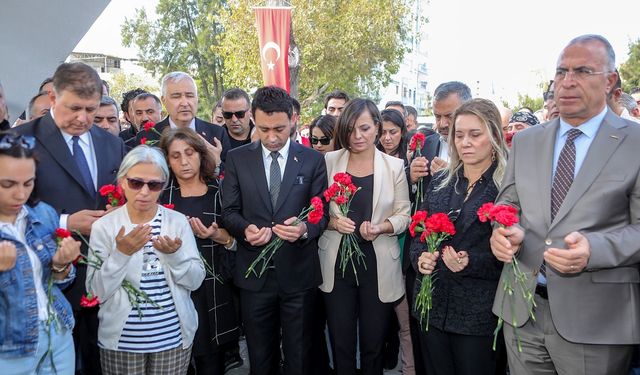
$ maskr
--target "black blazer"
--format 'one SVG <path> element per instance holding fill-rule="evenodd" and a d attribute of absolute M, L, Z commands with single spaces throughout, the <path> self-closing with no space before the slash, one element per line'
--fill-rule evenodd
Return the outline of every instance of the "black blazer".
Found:
<path fill-rule="evenodd" d="M 440 190 L 435 190 L 446 174 L 440 172 L 435 175 L 427 190 L 426 199 L 421 208 L 431 214 L 440 212 L 448 213 L 453 209 L 463 210 L 455 221 L 456 233 L 452 238 L 443 242 L 442 247 L 450 245 L 457 251 L 466 251 L 469 255 L 469 265 L 463 270 L 455 274 L 447 268 L 440 256 L 435 271 L 436 279 L 429 324 L 441 330 L 448 332 L 469 335 L 491 335 L 497 323 L 497 319 L 491 310 L 503 264 L 495 258 L 491 252 L 489 240 L 493 229 L 489 222 L 481 223 L 476 213 L 482 204 L 495 201 L 498 191 L 492 179 L 494 166 L 486 172 L 473 190 L 468 200 L 463 203 L 467 182 L 460 173 L 456 191 L 454 187 L 455 177 L 447 187 Z M 418 279 L 423 278 L 417 269 L 417 259 L 427 247 L 416 237 L 411 240 L 411 262 L 418 275 Z M 416 296 L 422 282 L 416 280 L 414 291 Z M 419 319 L 414 309 L 413 314 Z"/>
<path fill-rule="evenodd" d="M 222 150 L 221 157 L 222 161 L 226 161 L 226 154 L 230 148 L 230 144 L 227 133 L 223 128 L 200 119 L 196 117 L 195 124 L 196 132 L 204 137 L 208 141 L 212 143 L 215 136 L 222 144 Z M 139 132 L 135 136 L 135 144 L 130 144 L 130 147 L 134 147 L 140 144 L 143 137 L 145 137 L 149 140 L 159 140 L 160 136 L 154 131 L 145 131 L 142 127 Z M 155 129 L 161 134 L 165 128 L 170 128 L 169 117 L 167 117 L 156 124 Z"/>
<path fill-rule="evenodd" d="M 327 177 L 325 161 L 322 155 L 316 151 L 290 141 L 290 149 L 275 210 L 272 206 L 265 173 L 261 143 L 257 141 L 231 150 L 228 155 L 222 189 L 224 226 L 238 241 L 234 282 L 241 288 L 258 291 L 263 287 L 266 276 L 259 278 L 252 274 L 245 279 L 246 271 L 263 247 L 254 247 L 244 240 L 244 231 L 251 223 L 259 227 L 271 227 L 291 217 L 298 216 L 303 209 L 309 206 L 311 198 L 315 196 L 322 198 L 322 194 L 327 187 Z M 321 274 L 319 262 L 317 240 L 328 224 L 327 215 L 316 225 L 307 224 L 309 238 L 292 243 L 285 241 L 274 257 L 274 262 L 278 283 L 286 293 L 292 293 L 316 287 L 321 284 Z"/>
<path fill-rule="evenodd" d="M 34 136 L 37 142 L 35 150 L 37 158 L 35 193 L 36 197 L 54 207 L 59 214 L 72 214 L 84 209 L 97 210 L 102 210 L 106 208 L 107 201 L 97 193 L 91 193 L 86 189 L 79 170 L 67 145 L 61 133 L 49 112 L 45 116 L 15 128 L 19 134 Z M 97 189 L 104 185 L 116 183 L 116 176 L 125 152 L 125 146 L 121 139 L 94 125 L 89 130 L 95 152 L 97 167 Z M 77 265 L 77 276 L 71 287 L 65 292 L 73 308 L 80 309 L 79 300 L 85 292 L 85 285 L 86 265 Z M 83 254 L 87 249 L 83 245 Z"/>

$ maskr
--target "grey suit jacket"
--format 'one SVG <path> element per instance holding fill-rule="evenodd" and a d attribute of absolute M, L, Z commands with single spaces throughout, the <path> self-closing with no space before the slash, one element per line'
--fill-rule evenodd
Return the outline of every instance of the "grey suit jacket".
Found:
<path fill-rule="evenodd" d="M 522 270 L 530 275 L 529 283 L 532 293 L 536 284 L 536 277 L 543 260 L 543 253 L 547 247 L 566 248 L 563 238 L 571 232 L 578 231 L 587 236 L 591 247 L 591 254 L 586 270 L 576 275 L 565 275 L 548 266 L 546 274 L 551 314 L 558 333 L 568 341 L 591 344 L 640 344 L 640 276 L 638 270 L 640 259 L 640 160 L 637 153 L 640 146 L 640 126 L 618 117 L 609 110 L 599 128 L 582 165 L 555 218 L 551 221 L 550 206 L 554 144 L 559 125 L 559 119 L 523 131 L 515 137 L 501 189 L 496 201 L 503 204 L 510 204 L 520 209 L 520 224 L 525 232 L 525 237 L 517 256 Z M 527 307 L 520 291 L 505 299 L 503 284 L 507 267 L 504 268 L 492 310 L 499 316 L 502 308 L 505 322 L 520 327 L 528 321 Z"/>

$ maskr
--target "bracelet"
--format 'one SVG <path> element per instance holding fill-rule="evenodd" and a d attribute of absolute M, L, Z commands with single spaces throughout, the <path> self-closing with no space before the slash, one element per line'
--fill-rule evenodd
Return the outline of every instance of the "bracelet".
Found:
<path fill-rule="evenodd" d="M 224 247 L 225 249 L 230 250 L 234 249 L 236 247 L 237 243 L 235 239 L 236 238 L 230 237 L 233 238 L 233 241 L 229 243 L 231 244 L 225 244 Z"/>
<path fill-rule="evenodd" d="M 64 267 L 58 268 L 52 263 L 51 265 L 51 269 L 53 273 L 60 274 L 66 272 L 69 267 L 71 263 L 68 263 L 63 266 Z"/>
<path fill-rule="evenodd" d="M 234 241 L 234 237 L 233 236 L 229 236 L 228 240 L 222 245 L 226 248 L 231 246 L 228 246 Z"/>

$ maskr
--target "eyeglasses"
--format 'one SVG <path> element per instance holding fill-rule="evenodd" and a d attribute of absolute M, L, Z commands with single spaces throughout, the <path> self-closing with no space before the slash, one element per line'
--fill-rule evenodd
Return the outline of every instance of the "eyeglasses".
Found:
<path fill-rule="evenodd" d="M 153 192 L 158 192 L 162 190 L 164 186 L 165 181 L 146 181 L 136 178 L 127 178 L 127 182 L 130 189 L 134 190 L 138 190 L 142 189 L 144 185 L 147 185 L 149 190 Z"/>
<path fill-rule="evenodd" d="M 311 144 L 315 144 L 319 143 L 323 145 L 329 145 L 331 141 L 331 138 L 325 136 L 320 138 L 318 138 L 314 136 L 313 135 L 310 139 Z"/>
<path fill-rule="evenodd" d="M 610 73 L 609 71 L 605 71 L 595 72 L 588 68 L 580 67 L 575 69 L 569 70 L 570 69 L 560 68 L 556 69 L 555 77 L 555 81 L 561 81 L 565 79 L 569 76 L 573 76 L 574 80 L 578 81 L 586 79 L 591 76 Z"/>
<path fill-rule="evenodd" d="M 222 116 L 226 119 L 231 119 L 234 115 L 239 119 L 240 119 L 244 118 L 246 113 L 248 110 L 249 109 L 240 111 L 232 112 L 228 112 L 224 111 L 222 112 Z"/>
<path fill-rule="evenodd" d="M 33 136 L 29 136 L 10 134 L 5 134 L 0 140 L 0 149 L 5 150 L 11 149 L 13 147 L 18 146 L 23 148 L 27 150 L 33 150 L 35 146 L 35 139 Z"/>

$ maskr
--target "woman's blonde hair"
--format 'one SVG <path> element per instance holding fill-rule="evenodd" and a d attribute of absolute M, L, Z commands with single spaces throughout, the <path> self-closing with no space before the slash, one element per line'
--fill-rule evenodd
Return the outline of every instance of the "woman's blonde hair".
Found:
<path fill-rule="evenodd" d="M 476 117 L 486 126 L 493 151 L 493 157 L 497 165 L 493 175 L 494 184 L 499 188 L 505 171 L 508 153 L 502 130 L 501 116 L 498 109 L 493 102 L 485 99 L 477 98 L 463 103 L 454 113 L 448 138 L 449 152 L 449 162 L 448 166 L 444 171 L 446 177 L 436 189 L 441 189 L 450 184 L 454 177 L 457 179 L 459 169 L 464 167 L 455 145 L 456 120 L 461 115 L 472 115 Z"/>

